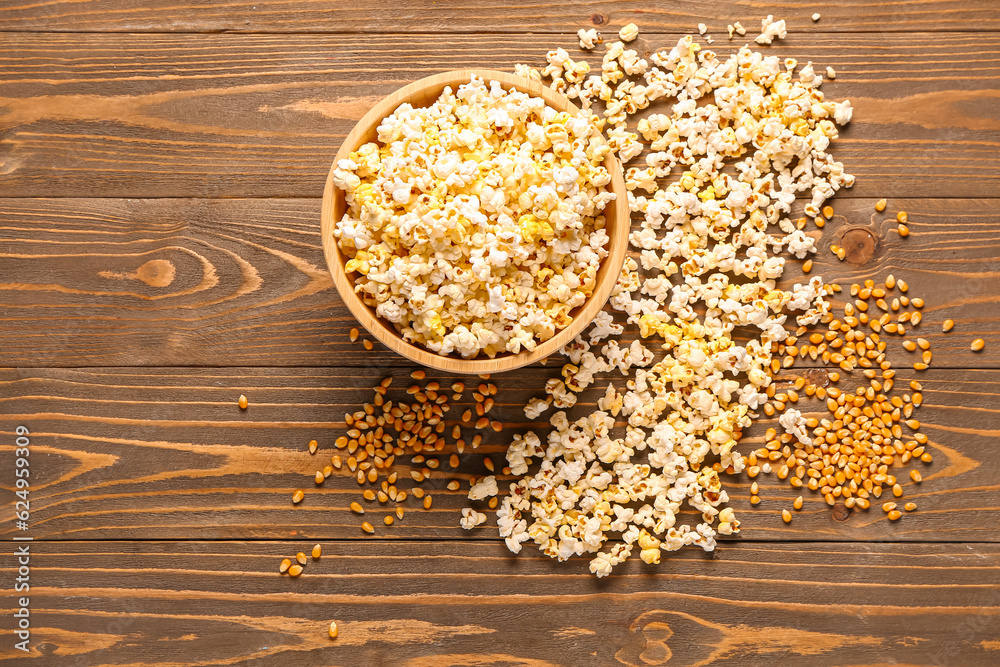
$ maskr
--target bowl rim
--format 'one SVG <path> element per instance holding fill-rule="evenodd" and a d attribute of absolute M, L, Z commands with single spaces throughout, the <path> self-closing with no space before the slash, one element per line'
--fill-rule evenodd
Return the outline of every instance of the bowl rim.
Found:
<path fill-rule="evenodd" d="M 333 185 L 333 176 L 337 163 L 348 156 L 373 126 L 414 95 L 438 88 L 439 92 L 447 86 L 455 87 L 468 82 L 474 74 L 485 81 L 498 80 L 505 89 L 515 89 L 543 99 L 554 108 L 575 113 L 579 109 L 570 99 L 536 81 L 510 73 L 494 70 L 473 68 L 453 70 L 425 77 L 400 88 L 384 98 L 363 116 L 345 138 L 333 161 L 325 183 L 321 213 L 321 238 L 328 270 L 341 299 L 358 322 L 373 336 L 389 348 L 409 360 L 430 368 L 459 374 L 478 374 L 502 372 L 522 367 L 549 356 L 571 341 L 591 323 L 610 297 L 625 260 L 631 223 L 626 188 L 622 166 L 611 150 L 602 163 L 612 177 L 608 188 L 618 196 L 612 203 L 618 223 L 613 236 L 609 234 L 608 255 L 603 260 L 599 271 L 609 271 L 584 303 L 573 311 L 573 321 L 530 351 L 471 359 L 441 355 L 407 341 L 358 297 L 344 268 L 346 260 L 333 237 L 333 212 L 337 195 L 344 193 Z"/>

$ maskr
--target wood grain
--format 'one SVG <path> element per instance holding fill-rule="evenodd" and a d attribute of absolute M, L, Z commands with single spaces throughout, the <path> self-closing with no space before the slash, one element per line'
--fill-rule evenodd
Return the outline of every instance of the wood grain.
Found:
<path fill-rule="evenodd" d="M 517 61 L 543 65 L 545 52 L 558 44 L 579 53 L 573 36 L 531 36 L 479 35 L 475 39 L 445 41 L 432 35 L 353 36 L 250 35 L 8 34 L 0 44 L 0 196 L 211 197 L 319 197 L 334 154 L 355 122 L 383 96 L 419 77 L 472 65 L 509 70 Z M 772 49 L 777 54 L 836 68 L 839 77 L 824 88 L 831 97 L 853 99 L 856 118 L 836 144 L 835 154 L 859 180 L 853 196 L 993 197 L 1000 189 L 995 155 L 1000 145 L 1000 34 L 793 34 Z M 637 44 L 644 51 L 676 42 L 676 36 L 649 34 Z M 743 43 L 722 39 L 715 45 L 722 54 Z"/>
<path fill-rule="evenodd" d="M 498 544 L 365 541 L 324 545 L 324 556 L 295 581 L 277 573 L 279 559 L 312 546 L 312 542 L 100 542 L 31 544 L 31 614 L 34 659 L 62 664 L 223 665 L 518 665 L 526 667 L 648 665 L 733 667 L 766 664 L 817 667 L 852 665 L 968 666 L 995 664 L 1000 626 L 1000 547 L 991 544 L 941 545 L 730 544 L 711 555 L 682 550 L 656 568 L 631 560 L 612 577 L 595 581 L 580 558 L 564 564 L 529 555 L 513 558 Z M 0 651 L 0 665 L 31 664 L 13 649 L 9 630 Z M 4 576 L 13 577 L 14 548 L 1 544 Z M 339 638 L 330 641 L 326 629 L 331 620 L 338 621 Z"/>
<path fill-rule="evenodd" d="M 357 324 L 338 297 L 326 268 L 319 236 L 320 200 L 228 200 L 4 199 L 0 209 L 0 366 L 195 366 L 406 365 L 405 360 L 378 344 L 370 353 L 349 341 L 348 331 Z M 892 199 L 886 215 L 875 215 L 873 199 L 837 199 L 835 218 L 825 227 L 812 274 L 847 283 L 892 274 L 911 283 L 910 295 L 925 297 L 925 320 L 918 332 L 932 342 L 936 367 L 999 367 L 1000 358 L 988 352 L 1000 348 L 1000 220 L 994 200 Z M 871 247 L 839 263 L 829 250 L 830 243 L 843 244 L 846 233 L 872 239 Z M 896 210 L 908 210 L 912 235 L 900 239 L 891 220 Z M 799 262 L 793 260 L 782 285 L 800 280 Z M 976 336 L 987 340 L 986 353 L 973 354 L 968 346 Z M 942 335 L 941 321 L 954 318 L 956 330 Z M 898 363 L 913 362 L 902 352 Z M 630 328 L 622 340 L 637 337 Z"/>
<path fill-rule="evenodd" d="M 24 424 L 32 433 L 31 535 L 46 539 L 349 539 L 362 537 L 361 518 L 349 512 L 350 502 L 361 501 L 381 538 L 498 539 L 495 528 L 485 527 L 468 533 L 457 526 L 461 508 L 466 507 L 470 476 L 489 474 L 483 460 L 489 455 L 500 470 L 511 435 L 531 427 L 520 409 L 557 370 L 525 369 L 493 379 L 500 389 L 492 416 L 507 425 L 503 433 L 486 432 L 480 449 L 467 448 L 456 471 L 448 466 L 451 444 L 441 453 L 442 464 L 422 486 L 435 497 L 432 510 L 424 511 L 412 496 L 403 503 L 406 518 L 389 529 L 380 520 L 395 507 L 363 502 L 357 480 L 346 467 L 317 488 L 312 475 L 330 461 L 334 440 L 347 431 L 342 418 L 373 398 L 372 387 L 389 374 L 395 377 L 395 400 L 406 400 L 405 388 L 412 383 L 405 372 L 374 366 L 361 369 L 53 369 L 0 371 L 0 410 L 3 414 L 0 467 L 13 470 L 13 427 Z M 916 465 L 925 478 L 919 486 L 908 481 L 908 465 L 900 470 L 906 499 L 918 502 L 917 512 L 891 524 L 880 509 L 853 513 L 828 507 L 816 493 L 804 492 L 805 508 L 786 526 L 779 515 L 799 493 L 773 476 L 760 476 L 762 504 L 752 509 L 745 475 L 724 481 L 745 528 L 738 540 L 997 541 L 998 528 L 996 439 L 1000 433 L 1000 371 L 931 370 L 921 374 L 925 405 L 917 412 L 936 462 Z M 0 536 L 14 536 L 13 487 L 0 479 Z M 625 378 L 609 376 L 583 395 L 572 417 L 588 414 L 610 380 L 622 387 Z M 762 446 L 764 430 L 775 423 L 764 419 L 743 436 L 743 452 Z M 412 487 L 410 457 L 404 455 L 396 465 L 402 489 Z M 447 416 L 447 433 L 473 401 L 469 391 Z M 306 490 L 306 499 L 296 507 L 290 502 L 294 489 Z M 250 407 L 243 412 L 235 405 L 239 394 L 248 396 Z M 310 456 L 305 445 L 313 438 L 320 443 L 319 453 Z M 818 401 L 800 401 L 803 412 L 819 410 Z M 452 478 L 461 481 L 459 492 L 444 488 Z M 811 371 L 811 381 L 826 382 L 823 371 Z M 900 387 L 916 372 L 899 372 Z M 477 431 L 463 426 L 466 441 Z M 842 379 L 841 386 L 851 389 L 856 383 Z"/>
<path fill-rule="evenodd" d="M 725 26 L 738 20 L 752 30 L 767 13 L 787 20 L 793 30 L 807 32 L 840 32 L 983 31 L 1000 29 L 1000 16 L 991 0 L 973 0 L 959 3 L 937 0 L 874 3 L 863 0 L 799 3 L 789 0 L 747 3 L 730 0 L 696 0 L 659 6 L 636 1 L 538 2 L 493 3 L 474 1 L 429 3 L 374 1 L 363 6 L 341 0 L 288 0 L 278 3 L 229 2 L 222 4 L 205 0 L 192 0 L 182 3 L 153 0 L 56 0 L 39 4 L 5 3 L 0 7 L 0 30 L 17 31 L 299 32 L 322 33 L 369 33 L 422 32 L 449 33 L 488 32 L 575 33 L 580 27 L 596 27 L 610 34 L 632 20 L 651 30 L 676 32 L 693 30 L 697 24 L 704 21 L 717 36 L 725 36 Z M 809 18 L 813 12 L 821 12 L 822 20 L 815 24 Z"/>

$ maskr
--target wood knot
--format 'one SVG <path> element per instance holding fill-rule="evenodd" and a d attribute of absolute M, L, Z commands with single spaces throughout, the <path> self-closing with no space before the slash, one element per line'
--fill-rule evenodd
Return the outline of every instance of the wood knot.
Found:
<path fill-rule="evenodd" d="M 54 655 L 59 648 L 58 645 L 46 642 L 38 644 L 35 648 L 43 655 L 49 656 L 50 655 Z"/>
<path fill-rule="evenodd" d="M 604 14 L 600 13 L 594 13 L 591 17 L 591 22 L 596 26 L 601 26 L 607 24 L 609 20 L 608 16 Z"/>
<path fill-rule="evenodd" d="M 176 269 L 173 263 L 168 260 L 157 259 L 148 261 L 141 265 L 136 271 L 127 273 L 108 271 L 102 271 L 97 274 L 107 279 L 128 280 L 139 280 L 152 287 L 167 287 L 172 283 L 176 275 Z"/>
<path fill-rule="evenodd" d="M 834 520 L 842 522 L 847 520 L 851 514 L 851 510 L 845 506 L 842 502 L 837 502 L 833 507 L 831 513 Z"/>
<path fill-rule="evenodd" d="M 870 232 L 863 228 L 853 228 L 846 231 L 842 236 L 840 245 L 846 252 L 845 260 L 855 265 L 864 265 L 874 258 L 878 245 L 876 237 Z"/>
<path fill-rule="evenodd" d="M 807 383 L 815 385 L 817 387 L 828 387 L 830 384 L 829 371 L 822 368 L 814 368 L 808 370 L 803 373 Z"/>

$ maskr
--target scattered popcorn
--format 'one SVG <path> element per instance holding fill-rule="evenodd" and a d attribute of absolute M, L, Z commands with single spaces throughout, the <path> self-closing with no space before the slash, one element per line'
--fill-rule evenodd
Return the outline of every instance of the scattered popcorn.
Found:
<path fill-rule="evenodd" d="M 814 13 L 811 18 L 813 22 L 819 21 L 821 17 L 820 13 Z"/>
<path fill-rule="evenodd" d="M 728 37 L 731 41 L 733 39 L 735 30 L 734 26 L 730 24 L 731 25 L 727 25 L 727 29 Z"/>
<path fill-rule="evenodd" d="M 828 66 L 826 69 L 826 73 L 827 77 L 828 78 L 832 80 L 836 78 L 836 73 L 833 67 Z"/>
<path fill-rule="evenodd" d="M 786 26 L 784 20 L 774 21 L 773 16 L 769 15 L 764 19 L 762 19 L 762 33 L 754 40 L 759 44 L 764 45 L 768 45 L 772 43 L 773 39 L 778 38 L 784 39 L 787 34 Z"/>
<path fill-rule="evenodd" d="M 697 26 L 699 34 L 704 36 L 708 29 L 706 24 L 704 23 L 699 23 Z"/>
<path fill-rule="evenodd" d="M 580 49 L 590 50 L 595 48 L 599 44 L 603 43 L 603 39 L 600 34 L 596 29 L 580 29 L 577 34 L 579 41 Z"/>
<path fill-rule="evenodd" d="M 593 290 L 608 239 L 601 210 L 616 196 L 605 188 L 611 177 L 601 164 L 610 147 L 601 134 L 602 121 L 587 110 L 575 116 L 550 109 L 543 100 L 475 77 L 456 91 L 447 88 L 430 107 L 416 109 L 404 103 L 378 126 L 378 143 L 367 143 L 335 166 L 333 183 L 346 192 L 349 210 L 333 231 L 341 250 L 348 258 L 345 269 L 354 276 L 355 288 L 366 304 L 395 325 L 402 337 L 442 355 L 456 353 L 465 358 L 531 349 L 571 323 L 570 311 L 585 302 Z M 548 53 L 549 66 L 541 71 L 521 68 L 523 74 L 580 82 L 590 66 L 573 62 L 562 48 Z"/>
<path fill-rule="evenodd" d="M 619 32 L 619 38 L 624 42 L 630 42 L 636 39 L 639 33 L 639 27 L 634 23 L 629 23 L 622 27 Z"/>
<path fill-rule="evenodd" d="M 745 35 L 747 31 L 746 28 L 741 25 L 740 22 L 734 22 L 734 26 L 736 33 L 741 36 Z"/>
<path fill-rule="evenodd" d="M 831 287 L 816 276 L 787 290 L 777 288 L 787 257 L 804 258 L 817 251 L 815 241 L 789 218 L 796 196 L 806 194 L 806 214 L 816 216 L 826 200 L 855 181 L 829 153 L 830 144 L 853 115 L 850 102 L 829 102 L 819 90 L 823 80 L 809 63 L 795 74 L 798 63 L 744 49 L 723 60 L 687 36 L 639 63 L 622 42 L 607 43 L 600 74 L 589 76 L 579 90 L 582 104 L 603 103 L 609 144 L 625 164 L 645 152 L 645 165 L 627 168 L 630 208 L 637 217 L 629 238 L 636 256 L 627 258 L 608 304 L 639 331 L 641 340 L 618 344 L 623 329 L 609 312 L 599 313 L 590 331 L 560 350 L 569 361 L 545 386 L 546 398 L 533 398 L 524 409 L 537 417 L 553 405 L 549 432 L 516 436 L 507 451 L 512 474 L 519 476 L 497 510 L 499 532 L 515 554 L 529 541 L 552 559 L 588 555 L 591 572 L 602 578 L 634 553 L 645 563 L 658 563 L 662 554 L 691 544 L 714 550 L 717 536 L 740 532 L 719 474 L 742 472 L 747 462 L 734 447 L 762 405 L 766 409 L 773 370 L 782 364 L 776 352 L 789 336 L 786 326 L 805 326 L 829 315 Z M 625 376 L 623 388 L 610 382 L 596 405 L 574 420 L 564 411 L 575 406 L 577 393 L 608 374 Z M 792 407 L 779 416 L 781 427 L 804 443 L 807 420 Z M 786 36 L 785 23 L 769 17 L 762 23 L 763 44 Z M 669 104 L 660 112 L 640 115 L 632 132 L 625 122 L 659 99 Z M 695 509 L 701 521 L 691 525 L 678 523 L 683 510 Z M 744 343 L 733 339 L 735 328 L 751 338 Z M 747 33 L 734 22 L 729 35 Z M 767 460 L 758 468 L 771 471 Z"/>

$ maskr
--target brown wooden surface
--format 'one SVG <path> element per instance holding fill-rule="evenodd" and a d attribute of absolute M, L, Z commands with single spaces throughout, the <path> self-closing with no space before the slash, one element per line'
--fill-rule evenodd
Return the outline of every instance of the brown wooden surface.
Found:
<path fill-rule="evenodd" d="M 0 254 L 0 366 L 131 366 L 135 365 L 324 366 L 406 365 L 405 360 L 378 344 L 370 353 L 347 339 L 355 323 L 335 292 L 319 243 L 319 199 L 220 200 L 216 199 L 1 199 L 0 204 Z M 927 303 L 920 334 L 932 342 L 936 367 L 1000 367 L 1000 358 L 988 350 L 1000 348 L 1000 216 L 995 199 L 892 199 L 888 211 L 908 210 L 912 234 L 901 240 L 890 217 L 875 214 L 873 199 L 839 198 L 834 202 L 838 215 L 825 228 L 811 274 L 848 282 L 894 274 L 909 281 L 912 295 L 921 295 Z M 874 252 L 852 254 L 841 263 L 828 251 L 849 229 L 865 229 L 876 242 Z M 975 336 L 987 340 L 987 353 L 974 355 L 968 347 Z M 955 319 L 957 328 L 945 336 L 941 331 L 941 321 Z M 798 280 L 800 262 L 792 261 L 787 276 Z"/>
<path fill-rule="evenodd" d="M 534 556 L 510 557 L 498 543 L 326 542 L 324 556 L 295 581 L 275 573 L 280 558 L 311 547 L 313 542 L 107 542 L 33 543 L 32 615 L 42 650 L 67 664 L 216 665 L 348 665 L 581 667 L 671 665 L 829 667 L 849 665 L 991 665 L 997 662 L 1000 601 L 996 586 L 1000 549 L 996 544 L 747 544 L 727 546 L 713 555 L 686 549 L 656 569 L 631 560 L 618 576 L 595 583 L 579 559 L 563 564 Z M 6 640 L 0 647 L 1 665 L 25 665 Z M 341 634 L 335 642 L 325 637 L 330 620 L 337 620 Z M 4 542 L 0 557 L 9 562 L 13 550 Z"/>
<path fill-rule="evenodd" d="M 0 43 L 0 196 L 211 197 L 319 197 L 334 154 L 354 123 L 380 98 L 417 78 L 478 63 L 502 70 L 520 62 L 544 64 L 544 52 L 558 45 L 578 52 L 575 35 L 482 35 L 445 41 L 438 35 L 295 35 L 11 34 Z M 852 196 L 992 197 L 1000 190 L 995 158 L 1000 142 L 1000 33 L 790 34 L 774 52 L 834 67 L 839 76 L 823 88 L 830 96 L 852 98 L 856 118 L 837 143 L 836 154 L 859 179 Z M 636 45 L 645 50 L 676 44 L 677 35 L 647 34 Z M 744 43 L 723 39 L 712 46 L 724 54 Z"/>
<path fill-rule="evenodd" d="M 275 3 L 90 0 L 25 3 L 0 1 L 0 469 L 13 473 L 15 426 L 32 430 L 30 531 L 14 530 L 12 476 L 0 477 L 0 571 L 10 587 L 17 568 L 14 537 L 31 536 L 32 654 L 14 652 L 14 595 L 9 587 L 0 628 L 0 663 L 50 665 L 561 665 L 793 665 L 1000 665 L 1000 553 L 997 548 L 1000 415 L 1000 158 L 1000 8 L 991 0 L 932 0 L 816 2 L 550 3 L 281 1 Z M 853 99 L 855 119 L 832 150 L 859 182 L 833 202 L 838 215 L 824 229 L 812 274 L 845 283 L 895 274 L 928 302 L 919 333 L 934 345 L 934 366 L 918 374 L 898 347 L 889 352 L 903 379 L 919 377 L 925 387 L 920 419 L 936 460 L 904 491 L 920 508 L 891 524 L 881 511 L 835 513 L 811 494 L 789 525 L 778 516 L 797 493 L 771 475 L 759 478 L 763 503 L 751 508 L 746 477 L 725 479 L 744 529 L 710 554 L 685 549 L 652 568 L 633 559 L 608 579 L 594 580 L 582 559 L 559 565 L 530 546 L 513 558 L 489 525 L 467 533 L 456 525 L 471 475 L 485 474 L 484 456 L 502 465 L 506 438 L 529 427 L 520 408 L 556 371 L 560 360 L 499 376 L 497 415 L 508 427 L 431 476 L 434 509 L 425 512 L 410 499 L 398 524 L 364 535 L 346 505 L 361 496 L 355 479 L 335 474 L 318 491 L 311 476 L 329 457 L 345 411 L 358 409 L 376 381 L 391 373 L 400 385 L 412 367 L 379 345 L 369 353 L 346 337 L 354 322 L 332 288 L 319 241 L 320 194 L 332 157 L 355 121 L 382 96 L 422 76 L 459 67 L 509 68 L 518 61 L 537 65 L 556 44 L 576 52 L 574 31 L 595 25 L 609 38 L 627 20 L 639 23 L 643 51 L 667 45 L 705 21 L 721 54 L 745 42 L 725 39 L 725 24 L 739 19 L 752 32 L 767 13 L 787 19 L 792 33 L 769 50 L 838 70 L 825 93 Z M 278 561 L 320 541 L 325 555 L 296 580 L 277 574 Z M 912 235 L 902 240 L 887 217 L 908 211 Z M 745 434 L 742 450 L 760 445 L 766 419 Z M 782 374 L 825 381 L 814 363 Z M 828 250 L 833 242 L 849 247 L 848 261 L 838 262 Z M 874 215 L 874 201 L 889 197 L 888 216 Z M 325 636 L 330 619 L 342 624 L 336 642 Z M 974 337 L 986 338 L 983 354 L 968 351 Z M 300 506 L 289 501 L 296 487 L 309 492 Z M 464 479 L 460 493 L 443 488 L 450 478 Z M 945 317 L 958 323 L 950 335 L 939 331 Z M 312 437 L 322 444 L 316 457 L 305 450 Z M 251 401 L 244 413 L 234 404 L 241 393 Z M 785 281 L 802 277 L 794 261 Z M 595 388 L 580 403 L 593 406 Z"/>
<path fill-rule="evenodd" d="M 360 485 L 346 467 L 317 488 L 312 476 L 338 452 L 332 442 L 346 431 L 343 415 L 373 398 L 372 386 L 392 375 L 403 399 L 408 377 L 398 370 L 369 367 L 360 372 L 353 369 L 220 368 L 216 369 L 49 369 L 0 371 L 0 409 L 10 421 L 30 428 L 41 467 L 33 477 L 32 535 L 49 540 L 106 539 L 217 539 L 362 538 L 361 520 L 378 525 L 378 537 L 461 540 L 470 536 L 498 540 L 495 525 L 466 532 L 455 519 L 466 506 L 470 475 L 489 475 L 482 460 L 488 455 L 500 469 L 511 434 L 530 428 L 521 408 L 557 370 L 521 370 L 496 378 L 500 391 L 494 413 L 508 427 L 500 434 L 489 432 L 478 450 L 467 449 L 456 471 L 446 463 L 454 448 L 443 450 L 442 465 L 422 486 L 435 498 L 432 510 L 424 511 L 414 497 L 404 501 L 405 518 L 389 529 L 379 523 L 396 505 L 362 501 Z M 751 508 L 746 476 L 727 477 L 725 483 L 745 526 L 737 540 L 1000 541 L 1000 470 L 994 448 L 1000 432 L 1000 370 L 899 372 L 901 379 L 921 378 L 925 404 L 917 413 L 936 461 L 908 466 L 920 470 L 925 479 L 919 486 L 900 473 L 906 500 L 916 501 L 918 511 L 890 524 L 880 509 L 858 512 L 832 511 L 817 493 L 795 490 L 772 475 L 758 478 L 764 503 Z M 621 387 L 623 378 L 610 376 L 582 395 L 578 414 L 588 414 L 610 380 Z M 762 433 L 775 422 L 763 418 L 744 437 L 742 451 L 762 446 Z M 782 523 L 779 512 L 801 493 L 807 504 L 790 525 Z M 15 536 L 13 506 L 0 508 L 0 536 Z M 394 468 L 402 477 L 400 488 L 412 487 L 410 458 L 405 455 Z M 472 401 L 470 393 L 448 413 L 449 430 Z M 0 447 L 0 470 L 13 467 L 13 448 Z M 348 510 L 355 500 L 369 509 L 364 520 Z M 296 488 L 308 492 L 297 507 L 290 502 Z M 800 401 L 803 410 L 820 411 L 819 401 Z M 242 393 L 251 403 L 244 413 L 235 404 Z M 322 447 L 311 456 L 305 444 L 315 438 Z M 444 489 L 452 478 L 461 481 L 460 492 Z M 821 382 L 824 371 L 811 371 L 811 380 Z M 478 431 L 464 427 L 466 441 Z"/>
<path fill-rule="evenodd" d="M 772 0 L 750 3 L 727 0 L 692 0 L 682 3 L 655 3 L 632 1 L 538 2 L 478 2 L 474 0 L 424 3 L 409 1 L 374 0 L 363 5 L 345 0 L 288 0 L 272 3 L 237 1 L 221 3 L 205 0 L 166 2 L 162 0 L 54 0 L 40 4 L 6 0 L 0 4 L 0 29 L 17 31 L 240 32 L 376 33 L 419 32 L 447 33 L 574 33 L 582 27 L 595 27 L 610 35 L 631 20 L 650 30 L 686 33 L 703 21 L 716 36 L 725 35 L 725 26 L 739 20 L 749 29 L 760 25 L 760 19 L 768 14 L 785 19 L 796 31 L 813 33 L 832 32 L 990 31 L 1000 29 L 1000 19 L 991 0 L 969 0 L 959 3 L 946 0 L 905 0 L 883 4 L 859 0 L 802 4 L 793 0 Z M 815 24 L 809 19 L 814 10 L 821 13 L 822 20 Z"/>

